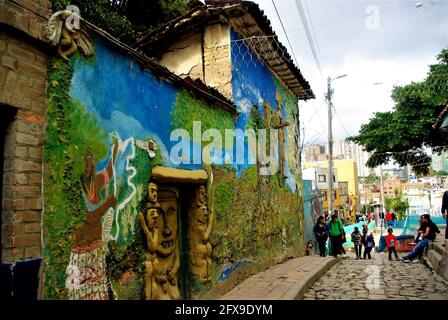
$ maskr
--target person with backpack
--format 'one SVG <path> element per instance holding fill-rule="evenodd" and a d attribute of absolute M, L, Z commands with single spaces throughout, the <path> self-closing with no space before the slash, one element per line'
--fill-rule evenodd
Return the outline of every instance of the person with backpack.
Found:
<path fill-rule="evenodd" d="M 325 222 L 325 217 L 321 215 L 318 219 L 318 220 L 313 229 L 313 232 L 318 245 L 321 258 L 326 256 L 326 245 L 325 247 L 329 234 L 329 230 L 328 226 Z"/>
<path fill-rule="evenodd" d="M 366 244 L 364 254 L 364 258 L 365 260 L 367 256 L 369 260 L 370 258 L 371 260 L 371 252 L 374 247 L 375 247 L 375 243 L 374 238 L 372 233 L 370 233 L 366 238 Z"/>
<path fill-rule="evenodd" d="M 423 232 L 421 235 L 421 239 L 415 247 L 409 254 L 402 258 L 403 263 L 409 263 L 413 261 L 417 256 L 421 256 L 426 246 L 435 240 L 437 233 L 441 232 L 431 219 L 429 214 L 423 214 L 422 217 L 422 222 L 420 228 Z"/>
<path fill-rule="evenodd" d="M 351 235 L 351 241 L 353 242 L 355 250 L 356 255 L 356 259 L 360 259 L 361 255 L 361 246 L 362 248 L 361 241 L 361 234 L 358 227 L 355 227 L 354 230 Z"/>
<path fill-rule="evenodd" d="M 332 254 L 336 259 L 337 255 L 341 255 L 342 249 L 342 243 L 345 242 L 344 231 L 344 227 L 337 214 L 333 214 L 329 223 L 328 222 L 330 241 L 331 239 L 332 252 Z"/>

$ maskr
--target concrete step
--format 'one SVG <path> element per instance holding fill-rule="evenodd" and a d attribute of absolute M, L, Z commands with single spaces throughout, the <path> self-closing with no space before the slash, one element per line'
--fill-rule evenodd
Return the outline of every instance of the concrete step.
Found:
<path fill-rule="evenodd" d="M 436 251 L 441 255 L 443 256 L 448 254 L 448 251 L 444 248 L 446 247 L 442 246 L 442 243 L 435 242 L 437 243 L 433 243 L 432 247 L 433 247 L 432 249 Z"/>
<path fill-rule="evenodd" d="M 433 249 L 430 249 L 427 254 L 427 258 L 429 261 L 433 269 L 433 270 L 437 272 L 439 269 L 439 265 L 442 263 L 443 257 L 440 253 Z"/>

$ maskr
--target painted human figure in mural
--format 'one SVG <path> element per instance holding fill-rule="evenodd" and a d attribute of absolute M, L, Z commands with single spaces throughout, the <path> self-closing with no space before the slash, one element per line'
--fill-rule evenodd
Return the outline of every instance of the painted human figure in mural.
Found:
<path fill-rule="evenodd" d="M 281 113 L 281 109 L 283 104 L 283 100 L 281 94 L 277 90 L 276 94 L 277 110 L 274 114 L 274 128 L 278 130 L 278 139 L 279 147 L 278 145 L 279 155 L 279 162 L 280 160 L 279 169 L 280 173 L 282 177 L 286 179 L 287 176 L 284 165 L 285 159 L 285 141 L 286 143 L 285 129 L 283 129 L 291 124 L 283 120 Z"/>
<path fill-rule="evenodd" d="M 86 218 L 83 224 L 75 231 L 72 250 L 69 265 L 66 271 L 67 278 L 66 283 L 69 299 L 84 300 L 108 300 L 108 291 L 106 269 L 106 256 L 108 235 L 110 231 L 110 227 L 117 201 L 113 192 L 114 174 L 114 165 L 116 160 L 119 147 L 118 140 L 114 140 L 111 155 L 105 168 L 97 173 L 95 161 L 93 154 L 89 151 L 86 156 L 84 170 L 81 175 L 81 182 L 83 194 L 86 206 Z"/>
<path fill-rule="evenodd" d="M 275 123 L 274 128 L 279 130 L 278 131 L 278 140 L 279 144 L 278 148 L 279 152 L 279 169 L 280 173 L 283 178 L 287 178 L 287 177 L 284 164 L 286 158 L 285 157 L 285 141 L 286 143 L 285 134 L 285 130 L 284 128 L 290 125 L 289 122 L 283 121 L 280 110 L 277 110 L 274 114 L 274 119 Z"/>
<path fill-rule="evenodd" d="M 178 287 L 178 272 L 180 265 L 178 238 L 178 217 L 177 196 L 175 192 L 170 190 L 162 190 L 158 192 L 158 200 L 160 205 L 158 219 L 158 243 L 156 252 L 159 264 L 158 270 L 155 275 L 155 279 L 157 284 L 157 300 L 175 300 L 180 299 L 180 295 Z"/>
<path fill-rule="evenodd" d="M 144 232 L 145 233 L 148 251 L 147 250 L 146 265 L 145 290 L 145 300 L 158 300 L 158 293 L 156 279 L 156 275 L 159 269 L 159 265 L 156 253 L 158 245 L 158 238 L 159 234 L 158 225 L 158 211 L 155 207 L 154 209 L 148 201 L 145 207 L 146 218 L 142 213 L 139 214 L 139 218 L 141 226 Z"/>

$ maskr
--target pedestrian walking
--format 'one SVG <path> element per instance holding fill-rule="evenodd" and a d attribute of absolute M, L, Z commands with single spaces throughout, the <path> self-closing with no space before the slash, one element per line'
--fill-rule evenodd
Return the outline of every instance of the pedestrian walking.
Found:
<path fill-rule="evenodd" d="M 360 259 L 361 257 L 361 247 L 362 249 L 361 240 L 361 234 L 358 227 L 355 227 L 354 230 L 351 235 L 351 241 L 353 242 L 355 250 L 356 255 L 356 259 Z"/>
<path fill-rule="evenodd" d="M 369 260 L 370 258 L 371 260 L 371 252 L 374 247 L 375 247 L 375 243 L 374 238 L 372 233 L 371 233 L 367 236 L 366 241 L 366 245 L 364 253 L 364 258 L 365 260 L 367 256 Z"/>
<path fill-rule="evenodd" d="M 331 221 L 328 223 L 330 240 L 331 240 L 332 252 L 332 254 L 336 259 L 337 255 L 341 255 L 342 248 L 342 244 L 345 240 L 343 228 L 344 228 L 343 223 L 338 218 L 337 214 L 333 214 L 331 218 Z"/>
<path fill-rule="evenodd" d="M 424 250 L 431 242 L 435 240 L 437 233 L 441 232 L 431 219 L 429 214 L 425 214 L 421 216 L 423 220 L 420 228 L 425 232 L 421 235 L 421 239 L 413 250 L 409 254 L 402 258 L 402 262 L 408 263 L 412 262 L 415 257 L 422 255 Z"/>
<path fill-rule="evenodd" d="M 313 232 L 317 243 L 319 248 L 320 256 L 325 258 L 326 254 L 326 244 L 329 234 L 329 230 L 328 226 L 325 222 L 325 217 L 321 215 L 318 219 L 318 220 L 313 229 Z"/>
<path fill-rule="evenodd" d="M 361 244 L 363 248 L 364 246 L 364 260 L 366 256 L 367 244 L 368 229 L 368 225 L 367 224 L 363 224 L 362 228 L 361 237 Z"/>
<path fill-rule="evenodd" d="M 392 259 L 392 253 L 394 253 L 396 259 L 398 262 L 399 258 L 398 255 L 396 251 L 396 238 L 394 234 L 393 235 L 393 230 L 392 228 L 388 228 L 388 234 L 386 237 L 386 244 L 388 248 L 389 256 L 389 261 L 393 260 Z"/>

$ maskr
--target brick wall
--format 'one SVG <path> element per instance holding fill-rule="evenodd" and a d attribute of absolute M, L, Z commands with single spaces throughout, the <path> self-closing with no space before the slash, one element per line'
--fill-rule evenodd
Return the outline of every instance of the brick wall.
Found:
<path fill-rule="evenodd" d="M 12 122 L 8 125 L 5 136 L 3 185 L 2 192 L 2 262 L 14 262 L 25 259 L 41 257 L 42 166 L 43 148 L 43 136 L 45 109 L 45 95 L 47 71 L 47 53 L 43 42 L 46 21 L 51 14 L 51 1 L 45 0 L 0 0 L 0 34 L 0 108 L 16 108 L 16 114 Z"/>

